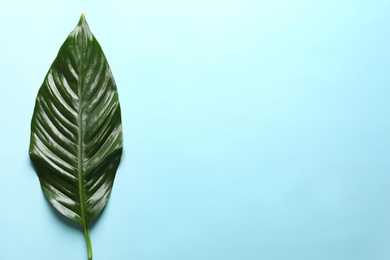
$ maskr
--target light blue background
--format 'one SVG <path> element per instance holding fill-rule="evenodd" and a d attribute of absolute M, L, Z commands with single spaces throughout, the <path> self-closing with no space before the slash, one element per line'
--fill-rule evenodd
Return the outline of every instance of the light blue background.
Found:
<path fill-rule="evenodd" d="M 83 233 L 57 216 L 44 198 L 28 157 L 30 122 L 36 95 L 46 73 L 67 35 L 75 27 L 82 11 L 106 54 L 116 80 L 121 101 L 124 133 L 124 153 L 111 197 L 106 209 L 91 230 L 95 260 L 390 260 L 390 27 L 390 1 L 303 1 L 223 0 L 65 1 L 42 0 L 30 1 L 0 0 L 0 108 L 1 114 L 0 259 L 83 260 L 87 258 Z"/>

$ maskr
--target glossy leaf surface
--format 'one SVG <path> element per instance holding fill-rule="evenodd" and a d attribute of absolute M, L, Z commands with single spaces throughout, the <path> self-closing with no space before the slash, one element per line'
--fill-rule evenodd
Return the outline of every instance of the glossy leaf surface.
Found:
<path fill-rule="evenodd" d="M 88 258 L 92 260 L 92 253 L 88 227 L 105 206 L 110 194 L 122 152 L 122 135 L 121 116 L 117 90 L 112 74 L 104 54 L 99 44 L 91 32 L 83 14 L 76 28 L 71 32 L 59 51 L 58 55 L 51 66 L 38 93 L 31 124 L 31 138 L 29 151 L 30 157 L 36 169 L 43 192 L 52 205 L 62 214 L 80 224 L 84 231 L 88 247 Z"/>

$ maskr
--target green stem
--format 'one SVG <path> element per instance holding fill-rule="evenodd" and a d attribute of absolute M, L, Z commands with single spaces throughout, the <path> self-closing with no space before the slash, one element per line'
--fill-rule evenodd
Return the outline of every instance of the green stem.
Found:
<path fill-rule="evenodd" d="M 89 231 L 88 227 L 84 227 L 84 232 L 87 245 L 88 255 L 88 260 L 92 260 L 92 247 Z"/>

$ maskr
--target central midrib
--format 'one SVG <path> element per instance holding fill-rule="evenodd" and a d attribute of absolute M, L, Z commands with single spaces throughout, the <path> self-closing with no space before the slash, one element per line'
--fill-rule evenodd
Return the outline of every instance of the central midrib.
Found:
<path fill-rule="evenodd" d="M 84 52 L 83 45 L 81 42 L 80 69 L 80 76 L 78 82 L 78 171 L 79 189 L 80 203 L 81 217 L 83 225 L 84 231 L 87 229 L 86 213 L 85 210 L 86 205 L 85 196 L 84 182 L 83 159 L 84 161 L 83 154 L 83 131 L 84 131 L 83 127 L 82 98 L 82 84 L 84 80 Z M 80 37 L 82 42 L 84 40 Z"/>

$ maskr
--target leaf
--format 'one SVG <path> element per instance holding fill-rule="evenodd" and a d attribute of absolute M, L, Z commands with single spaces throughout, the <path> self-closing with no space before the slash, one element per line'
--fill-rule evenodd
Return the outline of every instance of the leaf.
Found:
<path fill-rule="evenodd" d="M 92 259 L 92 250 L 89 233 L 89 226 L 102 210 L 106 204 L 110 194 L 122 152 L 122 137 L 121 114 L 116 85 L 104 54 L 99 44 L 91 32 L 83 13 L 78 24 L 65 41 L 47 74 L 37 96 L 31 124 L 31 137 L 29 153 L 38 175 L 43 192 L 52 205 L 62 214 L 72 220 L 76 221 L 83 229 L 87 243 L 88 259 Z"/>

